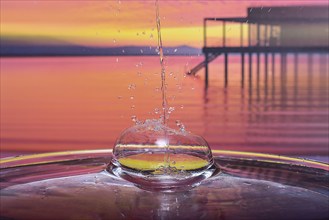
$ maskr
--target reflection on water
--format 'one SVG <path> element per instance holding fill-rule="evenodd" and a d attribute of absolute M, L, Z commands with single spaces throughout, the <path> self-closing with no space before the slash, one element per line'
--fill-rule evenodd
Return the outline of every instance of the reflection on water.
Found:
<path fill-rule="evenodd" d="M 136 187 L 131 183 L 104 171 L 106 165 L 111 159 L 110 150 L 73 152 L 38 155 L 14 158 L 3 161 L 1 172 L 2 181 L 0 185 L 2 204 L 0 208 L 0 218 L 9 219 L 141 219 L 239 219 L 288 219 L 325 219 L 328 215 L 328 165 L 320 163 L 263 154 L 218 151 L 214 153 L 214 161 L 221 170 L 202 182 L 199 186 L 192 189 L 178 192 L 167 193 L 142 190 Z"/>
<path fill-rule="evenodd" d="M 239 56 L 230 56 L 228 88 L 223 88 L 224 72 L 223 60 L 221 56 L 209 65 L 209 89 L 205 90 L 202 70 L 196 78 L 183 76 L 187 66 L 193 66 L 203 59 L 200 57 L 168 57 L 167 63 L 168 67 L 168 103 L 173 111 L 170 115 L 169 126 L 175 127 L 175 121 L 180 120 L 189 131 L 204 136 L 213 149 L 220 149 L 265 152 L 280 154 L 309 155 L 327 155 L 328 138 L 328 56 L 296 54 L 270 55 L 262 55 L 244 56 L 249 61 L 245 65 L 244 87 L 241 86 L 242 69 Z M 135 115 L 141 120 L 160 117 L 161 83 L 159 79 L 158 57 L 121 57 L 117 63 L 115 57 L 67 57 L 65 58 L 1 58 L 1 147 L 3 151 L 44 151 L 105 148 L 112 148 L 115 140 L 123 129 L 132 125 L 131 116 Z"/>

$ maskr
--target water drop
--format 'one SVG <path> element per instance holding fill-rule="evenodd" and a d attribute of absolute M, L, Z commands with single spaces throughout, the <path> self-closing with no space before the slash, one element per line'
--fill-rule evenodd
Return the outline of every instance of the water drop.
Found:
<path fill-rule="evenodd" d="M 170 114 L 176 109 L 173 107 L 169 107 L 168 110 L 168 114 Z"/>
<path fill-rule="evenodd" d="M 119 58 L 116 58 L 116 62 L 118 63 L 119 62 Z"/>
<path fill-rule="evenodd" d="M 133 100 L 134 98 L 134 96 L 130 96 L 130 99 Z"/>
<path fill-rule="evenodd" d="M 99 180 L 97 176 L 94 176 L 94 183 L 97 184 L 99 183 Z"/>
<path fill-rule="evenodd" d="M 176 49 L 178 48 L 174 49 L 174 53 L 176 53 L 178 49 Z"/>
<path fill-rule="evenodd" d="M 116 39 L 113 39 L 113 43 L 116 43 Z"/>
<path fill-rule="evenodd" d="M 140 50 L 141 54 L 143 54 L 143 50 L 141 48 Z"/>
<path fill-rule="evenodd" d="M 129 84 L 128 87 L 129 90 L 135 90 L 136 89 L 136 85 L 134 84 Z"/>
<path fill-rule="evenodd" d="M 181 132 L 185 132 L 185 127 L 181 121 L 180 120 L 176 120 L 176 124 L 177 126 Z"/>
<path fill-rule="evenodd" d="M 150 39 L 153 39 L 153 34 L 150 34 Z"/>
<path fill-rule="evenodd" d="M 133 115 L 132 117 L 131 115 L 131 120 L 135 123 L 138 121 L 137 116 Z"/>

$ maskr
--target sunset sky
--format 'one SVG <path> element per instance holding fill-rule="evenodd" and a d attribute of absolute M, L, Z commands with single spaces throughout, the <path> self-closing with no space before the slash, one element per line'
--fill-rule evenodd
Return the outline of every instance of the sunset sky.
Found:
<path fill-rule="evenodd" d="M 156 34 L 155 11 L 155 1 L 136 1 L 124 0 L 120 1 L 104 0 L 91 1 L 85 0 L 1 0 L 1 38 L 6 39 L 21 40 L 19 41 L 46 44 L 74 44 L 96 46 L 109 46 L 137 45 L 155 46 L 157 43 Z M 246 16 L 246 8 L 254 6 L 310 5 L 311 4 L 321 4 L 328 5 L 327 0 L 321 1 L 293 1 L 289 0 L 283 1 L 173 1 L 159 0 L 163 40 L 164 46 L 169 46 L 188 45 L 198 47 L 202 47 L 203 37 L 202 35 L 203 31 L 202 23 L 204 17 L 223 17 Z M 232 38 L 239 33 L 231 33 Z"/>

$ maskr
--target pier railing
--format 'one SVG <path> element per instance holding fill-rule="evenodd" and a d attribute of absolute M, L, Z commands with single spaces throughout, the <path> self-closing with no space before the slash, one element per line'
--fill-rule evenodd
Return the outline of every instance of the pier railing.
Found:
<path fill-rule="evenodd" d="M 220 55 L 224 55 L 224 82 L 226 87 L 228 83 L 228 60 L 229 54 L 236 53 L 241 54 L 242 76 L 241 84 L 244 85 L 244 60 L 245 54 L 249 55 L 249 63 L 251 66 L 252 58 L 252 54 L 257 54 L 258 59 L 260 54 L 264 54 L 266 61 L 268 54 L 272 54 L 272 58 L 277 52 L 283 56 L 288 53 L 329 53 L 328 30 L 328 12 L 321 7 L 315 6 L 302 8 L 298 7 L 256 8 L 248 8 L 248 17 L 212 18 L 204 18 L 203 23 L 204 46 L 202 50 L 205 56 L 205 60 L 189 71 L 187 74 L 194 75 L 203 68 L 205 68 L 205 86 L 208 87 L 208 64 L 216 59 Z"/>

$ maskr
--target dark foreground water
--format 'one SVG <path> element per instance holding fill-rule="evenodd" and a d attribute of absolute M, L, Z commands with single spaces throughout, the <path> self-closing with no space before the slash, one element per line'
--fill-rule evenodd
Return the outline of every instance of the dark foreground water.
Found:
<path fill-rule="evenodd" d="M 145 191 L 105 170 L 111 158 L 111 150 L 101 151 L 97 150 L 36 155 L 1 160 L 0 200 L 1 198 L 0 219 L 34 220 L 41 219 L 141 219 L 148 219 L 170 220 L 181 219 L 233 220 L 248 219 L 270 220 L 274 219 L 293 220 L 322 220 L 327 219 L 329 213 L 328 198 L 329 194 L 328 177 L 328 165 L 310 161 L 306 161 L 284 157 L 236 152 L 214 151 L 214 160 L 218 168 L 214 175 L 201 182 L 199 186 L 189 190 L 167 193 L 156 191 Z"/>
<path fill-rule="evenodd" d="M 135 116 L 140 120 L 151 118 L 159 118 L 161 114 L 160 66 L 158 57 L 65 57 L 43 58 L 1 58 L 1 147 L 2 155 L 39 151 L 55 151 L 85 149 L 111 149 L 120 132 L 133 124 L 131 118 Z M 185 129 L 204 137 L 213 149 L 249 151 L 315 157 L 328 155 L 328 56 L 313 55 L 299 55 L 297 61 L 293 55 L 288 55 L 285 62 L 278 54 L 273 63 L 270 55 L 268 66 L 264 62 L 264 57 L 260 56 L 258 65 L 256 56 L 253 57 L 251 79 L 249 72 L 248 62 L 246 62 L 244 88 L 241 87 L 241 68 L 239 56 L 229 56 L 229 81 L 227 89 L 223 87 L 223 61 L 221 57 L 211 63 L 209 72 L 210 80 L 208 91 L 204 89 L 204 74 L 203 69 L 196 77 L 185 77 L 184 73 L 201 61 L 203 57 L 168 57 L 166 61 L 168 92 L 167 97 L 171 112 L 168 124 L 175 129 L 177 120 L 184 124 Z"/>

